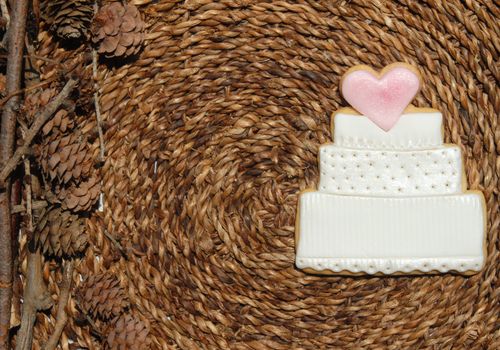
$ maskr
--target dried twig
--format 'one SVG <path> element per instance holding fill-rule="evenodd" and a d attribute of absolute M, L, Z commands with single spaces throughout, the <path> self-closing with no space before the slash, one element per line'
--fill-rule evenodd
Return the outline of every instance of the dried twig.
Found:
<path fill-rule="evenodd" d="M 38 249 L 32 248 L 28 255 L 28 270 L 26 280 L 27 280 L 23 295 L 23 302 L 21 326 L 18 335 L 16 343 L 16 350 L 30 350 L 32 346 L 33 331 L 33 327 L 36 317 L 37 311 L 44 310 L 52 306 L 52 300 L 50 295 L 47 290 L 45 283 L 42 276 L 42 256 Z"/>
<path fill-rule="evenodd" d="M 26 283 L 23 295 L 23 304 L 21 324 L 16 344 L 16 350 L 27 350 L 31 349 L 32 345 L 33 328 L 37 311 L 44 310 L 52 306 L 52 300 L 50 295 L 43 280 L 42 269 L 42 258 L 38 248 L 34 243 L 35 241 L 32 237 L 28 247 L 28 270 L 26 278 Z M 27 181 L 26 186 L 27 228 L 31 237 L 34 229 L 31 201 L 32 201 L 32 192 L 31 181 Z M 24 163 L 26 176 L 31 178 L 30 163 L 28 158 Z"/>
<path fill-rule="evenodd" d="M 104 163 L 105 155 L 105 148 L 103 132 L 102 127 L 102 118 L 100 110 L 99 99 L 99 87 L 97 83 L 97 70 L 98 58 L 97 53 L 95 49 L 92 50 L 93 65 L 93 69 L 94 91 L 94 102 L 96 115 L 98 132 L 100 145 L 100 161 Z M 94 6 L 97 7 L 97 2 Z"/>
<path fill-rule="evenodd" d="M 0 349 L 9 349 L 9 331 L 11 311 L 12 285 L 13 276 L 12 265 L 12 232 L 10 206 L 10 193 L 11 187 L 9 181 L 6 185 L 4 190 L 0 192 L 0 255 L 2 258 L 0 260 Z M 8 32 L 8 50 L 6 92 L 7 96 L 20 88 L 22 63 L 28 6 L 28 0 L 15 0 Z M 4 164 L 12 156 L 15 143 L 16 111 L 19 101 L 19 96 L 14 96 L 4 106 L 1 119 L 0 134 L 0 164 Z"/>
<path fill-rule="evenodd" d="M 32 141 L 39 131 L 47 121 L 57 110 L 61 104 L 63 104 L 73 89 L 76 85 L 76 81 L 72 80 L 69 80 L 59 94 L 50 102 L 46 105 L 42 112 L 37 115 L 33 123 L 27 133 L 23 145 L 17 148 L 15 154 L 6 162 L 4 167 L 0 173 L 0 185 L 5 182 L 9 175 L 14 170 L 21 159 L 28 151 Z"/>
<path fill-rule="evenodd" d="M 37 201 L 32 201 L 32 210 L 39 210 L 44 208 L 48 206 L 48 202 L 44 200 L 41 200 Z M 21 204 L 20 204 L 12 207 L 12 209 L 11 213 L 13 214 L 22 213 L 26 211 L 27 211 L 27 207 L 25 205 Z"/>
<path fill-rule="evenodd" d="M 0 8 L 2 15 L 2 16 L 5 20 L 6 24 L 7 29 L 8 28 L 10 24 L 10 17 L 8 9 L 6 2 L 6 0 L 0 0 Z"/>
<path fill-rule="evenodd" d="M 71 288 L 74 264 L 73 260 L 69 260 L 66 264 L 64 268 L 63 276 L 63 280 L 60 289 L 59 299 L 57 311 L 56 316 L 56 321 L 53 334 L 50 337 L 44 349 L 47 350 L 51 350 L 55 349 L 59 341 L 60 337 L 68 319 L 68 316 L 65 310 L 67 305 L 70 293 Z"/>

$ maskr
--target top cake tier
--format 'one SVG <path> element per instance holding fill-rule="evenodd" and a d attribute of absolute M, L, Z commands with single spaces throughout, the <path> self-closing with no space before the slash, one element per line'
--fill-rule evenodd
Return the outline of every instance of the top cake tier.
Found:
<path fill-rule="evenodd" d="M 339 111 L 334 116 L 333 136 L 335 145 L 344 147 L 362 149 L 409 150 L 413 150 L 434 148 L 443 144 L 442 115 L 439 111 L 422 111 L 407 113 L 402 115 L 397 123 L 388 131 L 384 131 L 363 115 L 357 115 L 352 113 Z"/>

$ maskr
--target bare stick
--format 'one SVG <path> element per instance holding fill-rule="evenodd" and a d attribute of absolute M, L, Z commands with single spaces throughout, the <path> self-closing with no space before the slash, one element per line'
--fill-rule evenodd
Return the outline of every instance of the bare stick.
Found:
<path fill-rule="evenodd" d="M 8 9 L 6 2 L 6 0 L 0 0 L 0 7 L 2 15 L 6 22 L 6 26 L 8 29 L 10 22 L 10 17 Z"/>
<path fill-rule="evenodd" d="M 24 289 L 21 325 L 16 342 L 16 350 L 30 350 L 32 346 L 33 331 L 33 327 L 36 317 L 37 311 L 44 310 L 52 306 L 52 300 L 50 295 L 43 280 L 42 269 L 42 256 L 38 249 L 28 252 L 28 270 L 26 279 L 27 281 Z"/>
<path fill-rule="evenodd" d="M 94 91 L 94 102 L 96 115 L 98 132 L 100 145 L 100 161 L 104 163 L 105 155 L 105 149 L 104 138 L 102 128 L 102 118 L 100 110 L 99 97 L 99 87 L 97 83 L 98 76 L 97 75 L 97 64 L 98 60 L 97 53 L 95 49 L 92 50 L 93 65 L 93 69 Z M 95 3 L 95 7 L 97 12 L 97 3 Z"/>
<path fill-rule="evenodd" d="M 63 275 L 63 280 L 60 289 L 59 299 L 57 311 L 56 316 L 56 321 L 53 334 L 50 337 L 44 349 L 47 350 L 51 350 L 55 349 L 58 343 L 63 330 L 68 320 L 68 316 L 65 310 L 67 305 L 70 293 L 71 288 L 74 264 L 73 260 L 69 260 L 65 265 Z"/>
<path fill-rule="evenodd" d="M 47 121 L 57 110 L 62 103 L 64 103 L 71 92 L 76 85 L 76 81 L 70 79 L 59 94 L 50 102 L 46 105 L 42 112 L 37 115 L 33 123 L 28 131 L 24 140 L 24 144 L 16 149 L 16 151 L 12 157 L 8 160 L 0 173 L 0 185 L 3 184 L 10 174 L 17 166 L 22 157 L 28 152 L 31 143 L 40 130 Z"/>
<path fill-rule="evenodd" d="M 48 205 L 47 201 L 43 200 L 37 200 L 39 201 L 34 200 L 36 201 L 32 201 L 32 210 L 39 210 L 44 208 L 48 206 Z M 27 211 L 27 206 L 23 205 L 24 204 L 20 204 L 12 207 L 12 209 L 11 213 L 13 214 L 22 213 Z"/>
<path fill-rule="evenodd" d="M 13 276 L 12 263 L 12 231 L 10 205 L 11 185 L 9 181 L 0 193 L 0 307 L 0 350 L 9 349 L 9 331 L 11 311 L 12 285 Z M 8 47 L 6 94 L 8 95 L 20 89 L 22 63 L 28 6 L 28 0 L 15 0 L 8 32 Z M 16 119 L 16 111 L 19 101 L 19 96 L 13 96 L 5 105 L 2 112 L 0 130 L 0 164 L 4 164 L 12 156 L 15 143 Z"/>

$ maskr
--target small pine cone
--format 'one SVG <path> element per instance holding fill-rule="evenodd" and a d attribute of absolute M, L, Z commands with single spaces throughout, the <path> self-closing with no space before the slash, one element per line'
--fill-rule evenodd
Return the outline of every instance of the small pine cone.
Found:
<path fill-rule="evenodd" d="M 93 14 L 93 0 L 50 0 L 44 2 L 45 5 L 42 9 L 44 18 L 49 25 L 51 30 L 59 37 L 63 39 L 79 39 L 86 36 Z"/>
<path fill-rule="evenodd" d="M 37 158 L 43 170 L 52 180 L 57 179 L 64 184 L 68 183 L 71 179 L 79 179 L 82 177 L 88 177 L 92 172 L 94 163 L 93 159 L 93 155 L 89 145 L 79 132 L 74 132 L 65 136 L 55 135 L 55 137 L 47 137 L 42 145 L 36 147 Z M 69 125 L 63 121 L 59 126 L 62 131 L 62 127 L 66 128 Z M 58 122 L 56 114 L 54 123 Z"/>
<path fill-rule="evenodd" d="M 52 132 L 57 131 L 64 133 L 70 130 L 75 126 L 74 122 L 74 118 L 64 109 L 60 109 L 60 110 L 56 112 L 54 116 L 43 126 L 42 131 L 42 135 L 47 135 Z"/>
<path fill-rule="evenodd" d="M 55 196 L 51 192 L 47 193 L 47 201 L 54 203 L 60 203 L 62 208 L 76 212 L 89 210 L 96 202 L 99 196 L 101 190 L 101 186 L 98 177 L 94 176 L 84 181 L 82 181 L 77 184 L 74 183 L 67 187 L 60 186 L 55 188 Z"/>
<path fill-rule="evenodd" d="M 147 320 L 134 313 L 128 313 L 122 315 L 111 322 L 106 331 L 107 336 L 105 340 L 105 349 L 114 350 L 130 350 L 134 349 L 141 350 L 151 349 L 151 341 L 148 337 L 150 330 L 150 324 Z"/>
<path fill-rule="evenodd" d="M 144 40 L 144 29 L 145 25 L 137 8 L 133 5 L 128 4 L 124 5 L 118 2 L 113 2 L 100 8 L 94 20 L 91 30 L 93 43 L 98 45 L 98 52 L 109 58 L 130 56 L 138 53 Z"/>
<path fill-rule="evenodd" d="M 72 256 L 81 252 L 87 247 L 87 236 L 85 232 L 84 220 L 68 211 L 56 207 L 48 210 L 43 213 L 39 219 L 37 225 L 37 233 L 35 236 L 44 253 L 55 256 Z"/>
<path fill-rule="evenodd" d="M 95 275 L 90 275 L 79 288 L 77 295 L 78 301 L 82 311 L 95 317 L 107 320 L 119 315 L 129 305 L 125 290 L 121 287 L 118 279 L 114 274 L 107 272 Z"/>
<path fill-rule="evenodd" d="M 52 88 L 47 88 L 49 89 L 39 90 L 38 92 L 27 94 L 23 106 L 23 112 L 22 114 L 25 118 L 28 125 L 32 123 L 38 113 L 57 95 L 57 91 Z"/>

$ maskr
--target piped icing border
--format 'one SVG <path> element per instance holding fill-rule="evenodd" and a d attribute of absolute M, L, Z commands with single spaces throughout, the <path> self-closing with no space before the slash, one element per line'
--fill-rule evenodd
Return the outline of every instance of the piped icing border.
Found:
<path fill-rule="evenodd" d="M 303 269 L 310 268 L 320 272 L 326 270 L 338 273 L 344 271 L 355 273 L 361 272 L 371 274 L 381 273 L 388 274 L 398 272 L 408 273 L 417 272 L 425 273 L 435 271 L 442 272 L 455 271 L 459 272 L 476 271 L 480 270 L 484 262 L 483 256 L 466 257 L 458 256 L 456 257 L 409 258 L 320 258 L 298 257 L 296 261 L 296 267 Z"/>

